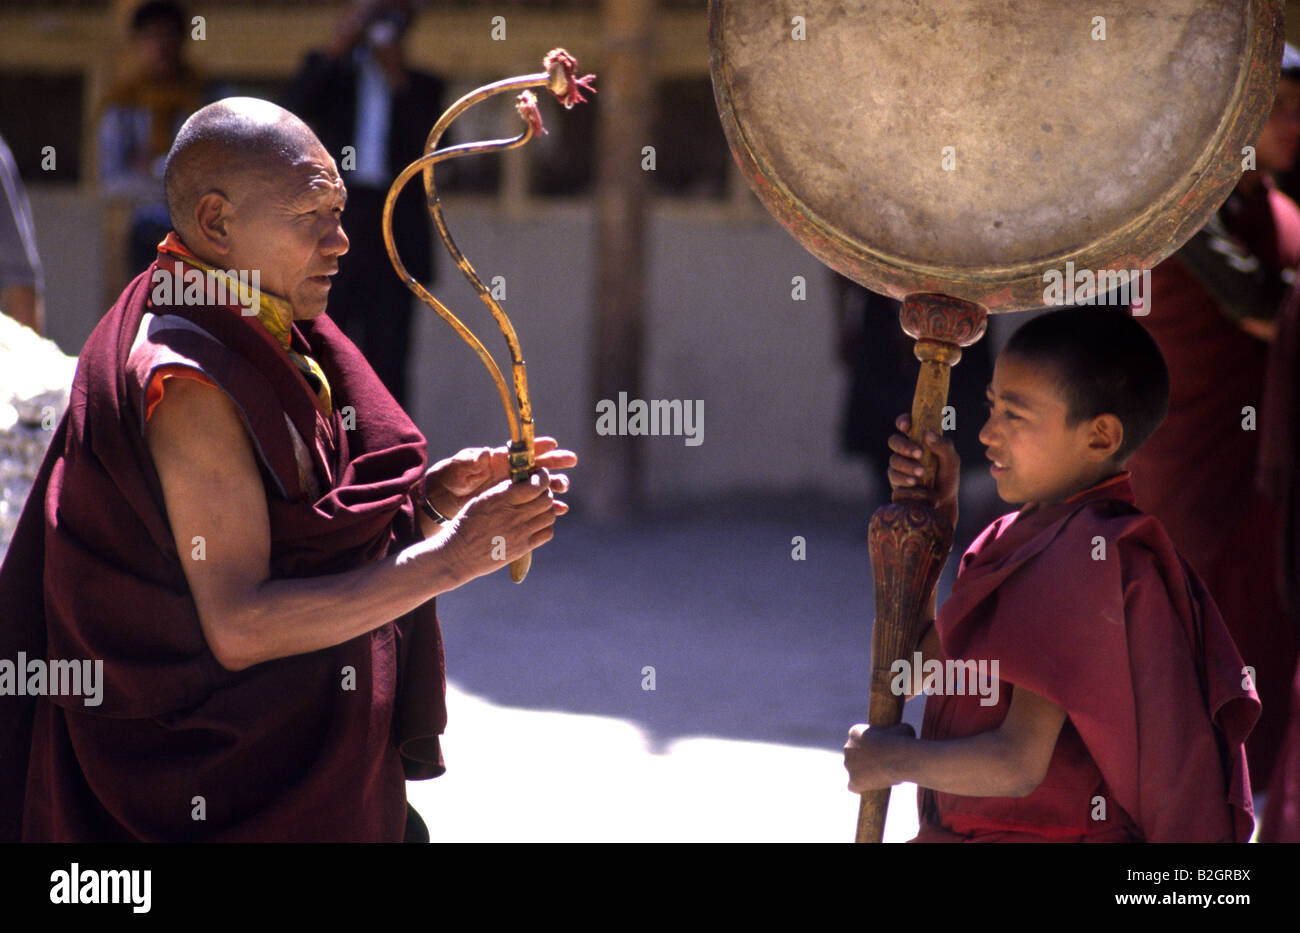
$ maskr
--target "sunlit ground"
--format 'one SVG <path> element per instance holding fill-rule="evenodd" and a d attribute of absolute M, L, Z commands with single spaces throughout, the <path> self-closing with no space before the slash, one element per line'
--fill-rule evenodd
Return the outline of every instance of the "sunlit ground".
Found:
<path fill-rule="evenodd" d="M 429 825 L 434 842 L 560 841 L 697 842 L 852 842 L 859 799 L 848 792 L 840 753 L 782 744 L 703 737 L 674 738 L 661 753 L 653 752 L 645 734 L 635 723 L 610 717 L 537 711 L 497 706 L 452 687 L 449 691 L 449 713 L 455 725 L 443 743 L 450 770 L 441 779 L 408 783 L 408 796 Z M 886 841 L 909 840 L 917 830 L 914 784 L 894 789 L 886 829 Z"/>

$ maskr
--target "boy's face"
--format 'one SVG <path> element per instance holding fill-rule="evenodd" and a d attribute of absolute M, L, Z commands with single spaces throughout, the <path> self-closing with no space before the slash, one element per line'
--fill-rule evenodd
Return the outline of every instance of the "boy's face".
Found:
<path fill-rule="evenodd" d="M 1112 416 L 1081 420 L 1073 426 L 1067 422 L 1068 406 L 1057 390 L 1055 368 L 1004 353 L 997 359 L 988 393 L 989 417 L 978 438 L 987 448 L 986 455 L 993 463 L 991 470 L 1000 497 L 1012 505 L 1033 502 L 1043 505 L 1055 504 L 1076 494 L 1115 472 L 1098 434 L 1098 420 L 1109 418 L 1114 423 L 1099 427 L 1115 429 L 1120 422 Z M 1119 441 L 1109 437 L 1105 442 L 1117 446 Z"/>

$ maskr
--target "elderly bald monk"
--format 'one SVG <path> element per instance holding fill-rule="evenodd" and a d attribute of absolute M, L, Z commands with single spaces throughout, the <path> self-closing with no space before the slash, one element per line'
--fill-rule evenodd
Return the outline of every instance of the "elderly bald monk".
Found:
<path fill-rule="evenodd" d="M 443 652 L 433 598 L 550 541 L 569 480 L 549 471 L 574 466 L 576 457 L 549 438 L 538 441 L 538 469 L 527 483 L 509 483 L 505 448 L 474 448 L 427 466 L 425 439 L 324 311 L 331 277 L 349 246 L 341 221 L 347 193 L 332 158 L 301 120 L 267 101 L 232 97 L 198 110 L 182 127 L 167 160 L 167 198 L 173 226 L 153 263 L 130 284 L 84 345 L 72 392 L 0 575 L 0 839 L 59 841 L 179 840 L 390 841 L 428 838 L 405 798 L 405 781 L 443 773 L 438 737 L 445 724 Z"/>

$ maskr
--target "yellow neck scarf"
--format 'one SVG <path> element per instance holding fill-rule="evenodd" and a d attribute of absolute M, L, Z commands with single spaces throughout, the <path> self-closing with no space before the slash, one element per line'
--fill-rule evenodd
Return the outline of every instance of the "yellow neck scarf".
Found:
<path fill-rule="evenodd" d="M 306 380 L 316 393 L 326 413 L 332 414 L 332 396 L 328 381 L 322 369 L 312 358 L 291 348 L 292 304 L 286 300 L 261 290 L 252 290 L 258 305 L 257 320 L 280 344 L 303 372 Z M 205 271 L 227 277 L 229 287 L 228 294 L 239 295 L 239 288 L 248 289 L 246 283 L 241 285 L 236 277 L 227 271 L 215 268 L 198 259 L 180 240 L 174 231 L 170 231 L 158 247 L 159 252 L 172 256 Z"/>

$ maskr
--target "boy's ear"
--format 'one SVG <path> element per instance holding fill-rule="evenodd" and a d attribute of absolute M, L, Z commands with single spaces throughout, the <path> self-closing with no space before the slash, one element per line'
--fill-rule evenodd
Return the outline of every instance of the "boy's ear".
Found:
<path fill-rule="evenodd" d="M 1117 416 L 1108 413 L 1099 415 L 1092 419 L 1087 444 L 1086 452 L 1089 460 L 1100 463 L 1114 456 L 1123 442 L 1124 429 L 1121 421 Z"/>

